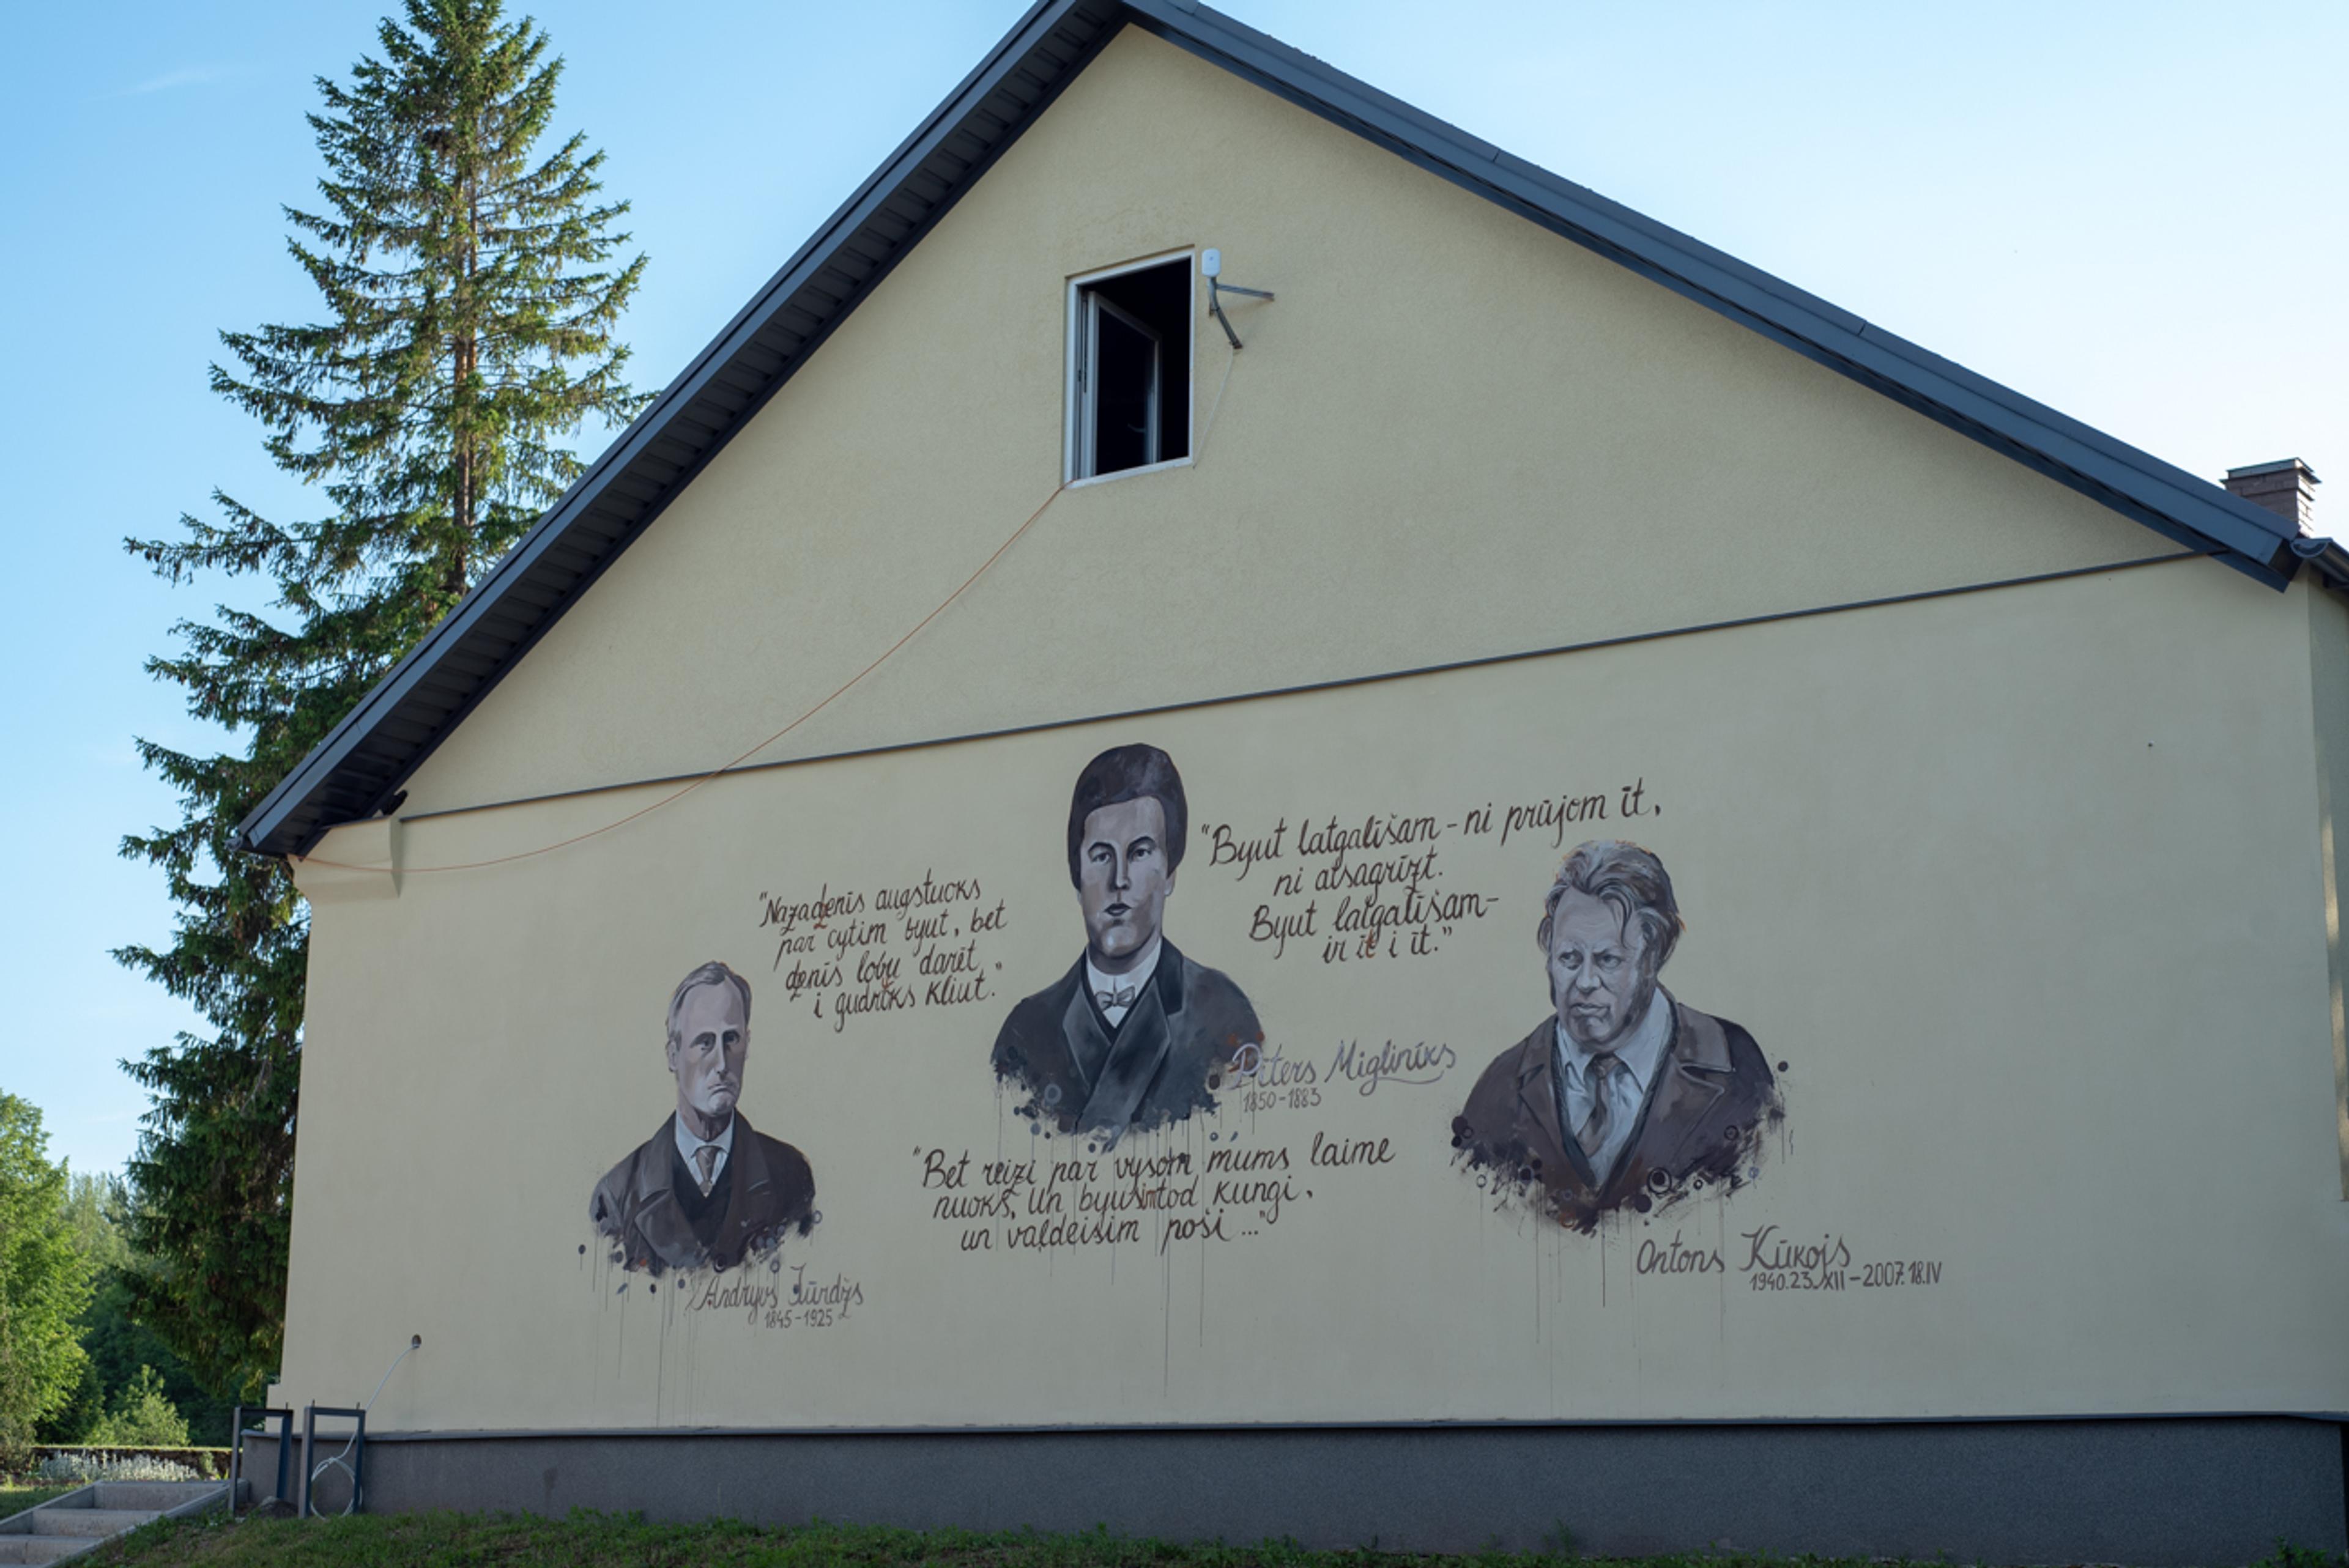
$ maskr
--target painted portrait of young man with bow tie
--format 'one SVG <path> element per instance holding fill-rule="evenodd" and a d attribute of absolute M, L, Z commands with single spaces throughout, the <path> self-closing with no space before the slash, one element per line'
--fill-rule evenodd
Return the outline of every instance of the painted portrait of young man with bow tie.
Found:
<path fill-rule="evenodd" d="M 621 1267 L 653 1272 L 705 1268 L 723 1270 L 777 1246 L 789 1233 L 805 1234 L 814 1223 L 814 1184 L 809 1163 L 795 1147 L 754 1130 L 739 1110 L 749 1052 L 751 993 L 748 981 L 723 963 L 711 961 L 688 974 L 673 993 L 667 1013 L 666 1057 L 676 1088 L 676 1109 L 653 1136 L 604 1176 L 591 1195 L 590 1217 L 598 1233 L 613 1241 Z"/>
<path fill-rule="evenodd" d="M 1659 857 L 1634 843 L 1602 840 L 1580 844 L 1567 857 L 1546 896 L 1537 935 L 1547 965 L 1551 1010 L 1524 1039 L 1499 1054 L 1482 1074 L 1453 1127 L 1453 1146 L 1465 1163 L 1488 1174 L 1496 1191 L 1534 1195 L 1561 1222 L 1586 1232 L 1619 1206 L 1644 1213 L 1699 1189 L 1733 1190 L 1754 1175 L 1763 1133 L 1784 1118 L 1771 1067 L 1746 1029 L 1682 1003 L 1658 979 L 1684 930 L 1671 879 Z"/>
<path fill-rule="evenodd" d="M 1164 914 L 1184 852 L 1189 818 L 1182 779 L 1166 752 L 1137 743 L 1103 751 L 1084 767 L 1074 787 L 1067 823 L 1067 862 L 1086 932 L 1084 952 L 1056 983 L 1018 1003 L 999 1030 L 991 1058 L 998 1076 L 1023 1096 L 1019 1110 L 1050 1132 L 1098 1134 L 1111 1143 L 1132 1129 L 1160 1126 L 1212 1108 L 1241 1048 L 1262 1044 L 1263 1032 L 1246 995 L 1230 978 L 1184 955 L 1163 934 Z"/>

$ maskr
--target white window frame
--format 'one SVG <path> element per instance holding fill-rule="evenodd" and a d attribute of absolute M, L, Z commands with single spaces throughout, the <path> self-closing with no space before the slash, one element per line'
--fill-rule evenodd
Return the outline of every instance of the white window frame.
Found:
<path fill-rule="evenodd" d="M 1098 464 L 1098 391 L 1102 318 L 1108 317 L 1149 343 L 1151 362 L 1149 396 L 1145 404 L 1143 446 L 1148 457 L 1139 467 L 1157 467 L 1163 444 L 1163 397 L 1166 347 L 1161 334 L 1093 289 L 1080 294 L 1080 387 L 1078 428 L 1079 448 L 1077 469 L 1090 477 L 1105 477 L 1093 472 Z"/>
<path fill-rule="evenodd" d="M 1063 483 L 1071 488 L 1111 481 L 1190 465 L 1195 430 L 1198 286 L 1195 246 L 1146 256 L 1069 277 L 1066 285 L 1066 348 L 1064 357 L 1064 429 Z M 1157 441 L 1163 446 L 1171 416 L 1180 413 L 1185 455 L 1101 475 L 1084 472 L 1092 459 L 1086 415 L 1092 394 L 1086 373 L 1092 347 L 1087 314 L 1092 304 L 1088 294 L 1093 285 L 1125 274 L 1177 262 L 1185 262 L 1188 296 L 1184 351 L 1189 357 L 1183 406 L 1178 411 L 1164 407 L 1163 366 L 1155 416 Z M 1112 302 L 1099 301 L 1100 305 L 1117 310 Z M 1171 351 L 1161 340 L 1161 356 Z"/>

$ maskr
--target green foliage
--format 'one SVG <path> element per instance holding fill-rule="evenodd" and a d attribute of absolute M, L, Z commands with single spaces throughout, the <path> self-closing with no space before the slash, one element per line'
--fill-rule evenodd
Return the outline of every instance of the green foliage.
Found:
<path fill-rule="evenodd" d="M 128 1204 L 128 1193 L 120 1179 L 109 1173 L 87 1174 L 69 1171 L 64 1210 L 74 1232 L 77 1243 L 95 1274 L 126 1265 L 130 1252 L 119 1218 Z"/>
<path fill-rule="evenodd" d="M 92 1442 L 106 1440 L 90 1435 L 105 1410 L 117 1404 L 145 1368 L 159 1376 L 162 1395 L 184 1419 L 196 1442 L 217 1445 L 229 1442 L 233 1399 L 216 1396 L 153 1329 L 133 1319 L 130 1289 L 123 1271 L 112 1270 L 100 1275 L 90 1304 L 84 1315 L 82 1343 L 88 1358 L 96 1398 L 85 1406 L 84 1422 L 57 1440 Z"/>
<path fill-rule="evenodd" d="M 94 1290 L 79 1321 L 80 1341 L 87 1357 L 82 1377 L 69 1401 L 38 1424 L 37 1441 L 59 1445 L 101 1440 L 91 1435 L 146 1368 L 160 1376 L 162 1395 L 201 1440 L 218 1444 L 229 1441 L 233 1400 L 214 1395 L 153 1330 L 133 1319 L 127 1275 L 131 1255 L 127 1235 L 132 1198 L 119 1177 L 73 1173 L 67 1208 L 81 1247 L 93 1268 Z"/>
<path fill-rule="evenodd" d="M 86 1357 L 78 1342 L 78 1316 L 90 1294 L 89 1270 L 67 1212 L 68 1173 L 47 1159 L 47 1141 L 39 1109 L 17 1097 L 0 1091 L 0 1447 L 12 1461 L 31 1439 L 37 1422 L 70 1400 L 82 1375 Z"/>
<path fill-rule="evenodd" d="M 73 1231 L 76 1244 L 89 1265 L 94 1288 L 79 1319 L 78 1337 L 86 1352 L 80 1376 L 72 1393 L 36 1422 L 32 1438 L 41 1444 L 76 1442 L 104 1413 L 108 1386 L 90 1346 L 95 1325 L 102 1315 L 100 1305 L 111 1272 L 128 1258 L 128 1247 L 113 1215 L 121 1205 L 121 1184 L 116 1177 L 69 1172 L 64 1212 Z"/>
<path fill-rule="evenodd" d="M 668 1523 L 581 1511 L 563 1520 L 512 1515 L 418 1514 L 344 1517 L 308 1521 L 250 1518 L 233 1524 L 218 1515 L 156 1525 L 84 1561 L 110 1565 L 323 1568 L 394 1563 L 492 1563 L 505 1568 L 825 1568 L 854 1563 L 861 1568 L 1424 1568 L 1432 1563 L 1476 1563 L 1481 1568 L 1871 1568 L 1867 1559 L 1793 1559 L 1739 1553 L 1607 1559 L 1499 1551 L 1450 1559 L 1365 1551 L 1308 1549 L 1290 1540 L 1237 1544 L 1116 1536 L 1102 1530 L 1081 1532 L 928 1531 L 818 1523 L 796 1527 L 757 1527 L 732 1521 Z"/>
<path fill-rule="evenodd" d="M 191 1481 L 225 1474 L 227 1455 L 211 1449 L 176 1448 L 164 1452 L 143 1450 L 127 1452 L 78 1449 L 52 1452 L 42 1459 L 33 1479 L 53 1484 L 84 1484 L 94 1481 Z"/>
<path fill-rule="evenodd" d="M 279 1363 L 308 934 L 306 913 L 285 864 L 238 851 L 237 823 L 476 581 L 580 470 L 564 442 L 591 420 L 625 421 L 643 405 L 621 380 L 627 356 L 610 333 L 642 274 L 643 258 L 609 265 L 628 236 L 608 231 L 626 204 L 595 202 L 601 158 L 574 135 L 541 157 L 562 67 L 534 24 L 502 20 L 499 0 L 410 0 L 344 84 L 319 79 L 325 111 L 308 118 L 327 168 L 318 212 L 287 210 L 290 253 L 322 294 L 322 321 L 222 335 L 235 369 L 212 368 L 213 388 L 264 424 L 270 457 L 325 496 L 323 516 L 280 523 L 215 490 L 216 518 L 182 517 L 181 537 L 127 543 L 167 580 L 263 577 L 276 592 L 272 614 L 220 606 L 212 621 L 179 623 L 180 653 L 149 660 L 150 673 L 185 689 L 190 712 L 230 732 L 233 748 L 206 755 L 140 741 L 142 758 L 180 792 L 181 820 L 123 841 L 123 853 L 161 868 L 179 912 L 171 945 L 119 949 L 118 958 L 194 1005 L 210 1026 L 125 1066 L 153 1097 L 132 1179 L 126 1285 L 132 1308 L 212 1390 L 256 1398 Z"/>
<path fill-rule="evenodd" d="M 100 1447 L 186 1447 L 190 1444 L 189 1422 L 165 1396 L 161 1379 L 151 1367 L 140 1367 L 132 1383 L 121 1390 L 112 1404 L 82 1439 L 87 1445 Z"/>
<path fill-rule="evenodd" d="M 40 1505 L 75 1489 L 70 1486 L 39 1484 L 22 1486 L 11 1486 L 0 1480 L 0 1519 Z M 0 1469 L 0 1475 L 12 1473 Z"/>
<path fill-rule="evenodd" d="M 2299 1546 L 2285 1539 L 2278 1538 L 2274 1554 L 2256 1564 L 2252 1568 L 2341 1568 L 2342 1555 Z"/>
<path fill-rule="evenodd" d="M 35 1440 L 50 1446 L 107 1441 L 95 1435 L 145 1368 L 158 1377 L 161 1396 L 203 1440 L 217 1443 L 228 1440 L 232 1404 L 207 1391 L 160 1336 L 130 1316 L 130 1298 L 123 1270 L 119 1266 L 98 1270 L 91 1297 L 78 1324 L 85 1358 L 81 1377 L 69 1399 L 37 1424 Z"/>

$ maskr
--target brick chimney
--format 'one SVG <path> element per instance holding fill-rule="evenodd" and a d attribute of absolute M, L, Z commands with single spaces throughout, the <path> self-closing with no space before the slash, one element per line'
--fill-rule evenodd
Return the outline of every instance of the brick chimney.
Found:
<path fill-rule="evenodd" d="M 2225 490 L 2280 516 L 2303 532 L 2313 532 L 2313 492 L 2319 477 L 2302 460 L 2296 458 L 2230 469 L 2224 480 Z"/>

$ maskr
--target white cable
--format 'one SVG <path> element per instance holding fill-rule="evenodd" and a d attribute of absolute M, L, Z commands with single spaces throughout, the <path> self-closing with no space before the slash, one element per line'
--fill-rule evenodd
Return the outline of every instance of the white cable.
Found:
<path fill-rule="evenodd" d="M 355 1447 L 361 1428 L 356 1426 L 343 1450 L 316 1463 L 310 1473 L 309 1480 L 313 1488 L 318 1476 L 326 1469 L 340 1466 L 351 1479 L 354 1492 L 341 1513 L 347 1515 L 355 1514 L 363 1495 L 355 1470 L 346 1461 Z M 358 1408 L 363 1411 L 370 1409 L 392 1374 L 406 1357 L 420 1346 L 420 1336 L 411 1336 L 410 1343 L 391 1362 L 373 1391 Z"/>
<path fill-rule="evenodd" d="M 370 1408 L 387 1383 L 391 1374 L 403 1360 L 417 1348 L 420 1347 L 420 1336 L 411 1336 L 411 1343 L 395 1357 L 367 1400 L 362 1402 L 360 1408 L 365 1409 Z"/>
<path fill-rule="evenodd" d="M 1216 393 L 1202 426 L 1199 438 L 1193 455 L 1194 463 L 1197 462 L 1202 457 L 1234 365 L 1237 360 L 1237 348 L 1227 346 L 1226 364 Z"/>

